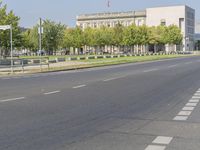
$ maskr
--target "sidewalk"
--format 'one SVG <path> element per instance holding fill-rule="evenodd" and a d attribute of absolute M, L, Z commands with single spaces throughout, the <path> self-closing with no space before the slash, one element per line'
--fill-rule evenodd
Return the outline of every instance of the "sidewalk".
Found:
<path fill-rule="evenodd" d="M 40 72 L 42 68 L 42 72 L 43 71 L 53 70 L 61 68 L 65 69 L 63 68 L 66 68 L 67 69 L 79 67 L 85 65 L 89 64 L 85 62 L 71 61 L 66 61 L 68 62 L 63 62 L 48 64 L 50 65 L 45 64 L 45 65 L 43 64 L 41 68 L 41 65 L 40 64 L 36 65 L 24 66 L 25 67 L 19 66 L 17 66 L 13 67 L 14 73 L 14 74 L 31 73 Z M 0 66 L 0 75 L 9 75 L 11 72 L 11 66 Z"/>

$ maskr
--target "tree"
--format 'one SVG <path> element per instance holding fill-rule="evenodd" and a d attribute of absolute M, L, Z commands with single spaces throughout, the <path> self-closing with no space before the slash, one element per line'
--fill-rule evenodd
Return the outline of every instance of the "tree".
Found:
<path fill-rule="evenodd" d="M 119 47 L 124 46 L 123 40 L 124 32 L 125 27 L 122 25 L 118 23 L 113 29 L 113 35 L 112 33 L 113 37 L 111 38 L 113 38 L 112 43 L 113 41 L 112 45 Z"/>
<path fill-rule="evenodd" d="M 67 26 L 60 24 L 62 23 L 58 23 L 58 24 L 52 21 L 48 20 L 46 20 L 45 22 L 44 20 L 43 29 L 44 27 L 44 32 L 42 36 L 43 42 L 42 41 L 44 49 L 48 51 L 46 52 L 50 55 L 53 55 L 51 54 L 56 53 L 56 50 L 60 48 L 63 41 L 64 34 L 66 27 Z"/>
<path fill-rule="evenodd" d="M 22 38 L 20 30 L 19 23 L 20 18 L 19 17 L 15 15 L 13 11 L 11 11 L 7 13 L 7 7 L 5 4 L 4 6 L 0 8 L 0 25 L 12 25 L 13 35 L 13 47 L 18 48 L 20 48 L 22 43 Z M 10 49 L 10 31 L 8 30 L 2 31 L 1 29 L 0 34 L 0 39 L 1 39 L 0 43 L 1 51 L 0 55 L 6 56 L 9 55 Z"/>
<path fill-rule="evenodd" d="M 79 49 L 78 50 L 78 53 L 80 53 L 80 49 L 84 46 L 85 42 L 87 42 L 88 45 L 88 43 L 89 42 L 84 40 L 83 30 L 82 32 L 81 28 L 77 27 L 75 28 L 69 28 L 65 30 L 64 35 L 63 44 L 62 44 L 64 48 L 73 48 L 74 53 L 73 51 L 74 54 L 75 52 L 75 48 Z"/>
<path fill-rule="evenodd" d="M 179 29 L 176 25 L 170 25 L 170 26 L 166 28 L 166 32 L 165 36 L 166 38 L 166 42 L 167 44 L 171 44 L 180 45 L 182 43 L 183 37 L 181 33 L 180 27 Z"/>
<path fill-rule="evenodd" d="M 132 24 L 132 25 L 125 28 L 124 33 L 123 41 L 124 45 L 129 46 L 131 48 L 131 52 L 133 52 L 133 48 L 137 43 L 138 45 L 140 38 L 139 40 L 140 35 L 139 37 L 139 32 L 138 27 L 134 24 Z"/>
<path fill-rule="evenodd" d="M 29 29 L 22 33 L 23 44 L 23 48 L 25 48 L 34 52 L 36 52 L 38 49 L 39 48 L 38 43 L 39 43 L 38 40 L 38 26 L 35 26 L 31 29 Z"/>
<path fill-rule="evenodd" d="M 158 26 L 156 27 L 150 27 L 148 31 L 148 36 L 149 38 L 148 43 L 150 46 L 154 46 L 154 52 L 161 51 L 163 51 L 165 43 L 166 44 L 167 44 L 166 33 L 167 27 L 165 26 Z"/>

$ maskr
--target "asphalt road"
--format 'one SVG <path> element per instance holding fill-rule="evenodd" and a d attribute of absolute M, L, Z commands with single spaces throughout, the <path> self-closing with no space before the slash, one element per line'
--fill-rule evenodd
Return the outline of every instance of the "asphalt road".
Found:
<path fill-rule="evenodd" d="M 199 103 L 200 95 L 200 57 L 187 57 L 153 62 L 104 67 L 65 72 L 59 72 L 30 75 L 19 77 L 0 78 L 0 150 L 199 150 L 200 144 L 200 107 Z"/>

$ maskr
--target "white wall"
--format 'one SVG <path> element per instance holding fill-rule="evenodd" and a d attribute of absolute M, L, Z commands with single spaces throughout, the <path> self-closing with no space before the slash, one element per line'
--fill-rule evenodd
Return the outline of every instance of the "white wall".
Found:
<path fill-rule="evenodd" d="M 185 20 L 185 6 L 173 6 L 169 7 L 164 7 L 150 8 L 146 8 L 147 16 L 146 22 L 147 26 L 157 26 L 161 24 L 161 20 L 166 20 L 166 26 L 173 25 L 173 24 L 179 26 L 179 18 L 184 18 Z M 183 34 L 185 34 L 185 24 L 183 27 Z"/>
<path fill-rule="evenodd" d="M 177 25 L 179 28 L 179 20 L 180 18 L 184 18 L 184 22 L 183 22 L 181 30 L 184 38 L 183 43 L 184 46 L 183 49 L 184 50 L 191 50 L 193 46 L 193 42 L 191 41 L 188 43 L 185 39 L 187 38 L 185 37 L 190 37 L 191 40 L 193 35 L 192 35 L 188 33 L 188 27 L 189 27 L 187 23 L 188 19 L 187 16 L 187 12 L 194 12 L 194 14 L 195 14 L 194 10 L 184 5 L 180 6 L 172 6 L 166 7 L 148 8 L 146 9 L 147 15 L 147 17 L 146 22 L 147 26 L 157 26 L 161 25 L 161 20 L 165 20 L 166 22 L 166 26 L 173 25 Z M 187 45 L 189 44 L 190 45 L 187 49 Z"/>

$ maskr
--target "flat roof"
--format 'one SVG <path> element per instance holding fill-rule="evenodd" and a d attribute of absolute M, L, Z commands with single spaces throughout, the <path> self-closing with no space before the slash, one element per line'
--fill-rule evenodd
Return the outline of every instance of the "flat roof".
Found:
<path fill-rule="evenodd" d="M 138 17 L 145 17 L 146 15 L 146 10 L 142 11 L 135 11 L 119 12 L 105 12 L 99 13 L 85 14 L 77 16 L 77 20 L 80 21 L 86 20 L 90 20 L 93 19 L 91 20 L 106 19 L 122 18 L 127 18 L 131 17 L 129 18 Z"/>

